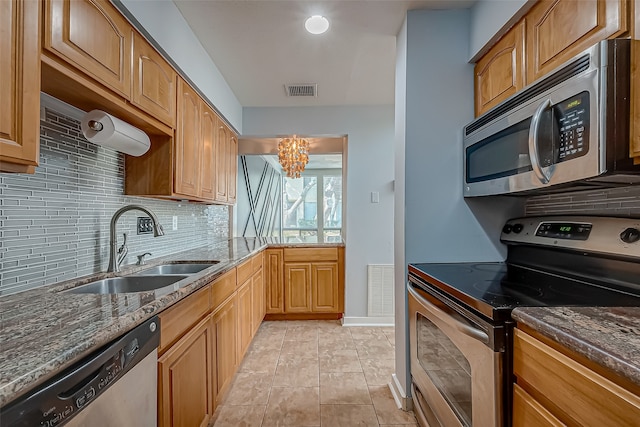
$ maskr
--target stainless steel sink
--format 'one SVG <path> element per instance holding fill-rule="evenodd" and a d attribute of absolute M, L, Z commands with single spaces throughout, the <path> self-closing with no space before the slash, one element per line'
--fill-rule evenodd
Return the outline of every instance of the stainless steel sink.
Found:
<path fill-rule="evenodd" d="M 122 293 L 142 292 L 156 290 L 170 285 L 188 277 L 187 275 L 170 275 L 162 276 L 157 275 L 153 276 L 129 276 L 104 279 L 93 282 L 67 290 L 66 292 L 73 293 L 113 294 Z"/>
<path fill-rule="evenodd" d="M 177 275 L 175 274 L 185 275 L 197 273 L 220 262 L 218 261 L 207 261 L 209 262 L 197 263 L 187 263 L 165 264 L 152 267 L 135 274 L 135 276 L 167 275 Z"/>

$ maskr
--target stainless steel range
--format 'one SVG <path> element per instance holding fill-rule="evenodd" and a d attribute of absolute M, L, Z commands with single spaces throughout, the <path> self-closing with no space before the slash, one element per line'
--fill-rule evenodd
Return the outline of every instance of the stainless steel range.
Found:
<path fill-rule="evenodd" d="M 509 246 L 506 262 L 489 263 L 410 264 L 408 289 L 411 369 L 413 398 L 416 415 L 422 426 L 497 426 L 510 425 L 511 377 L 511 337 L 513 326 L 510 313 L 517 306 L 640 306 L 640 219 L 601 217 L 558 216 L 521 218 L 508 221 L 502 231 L 501 240 Z"/>

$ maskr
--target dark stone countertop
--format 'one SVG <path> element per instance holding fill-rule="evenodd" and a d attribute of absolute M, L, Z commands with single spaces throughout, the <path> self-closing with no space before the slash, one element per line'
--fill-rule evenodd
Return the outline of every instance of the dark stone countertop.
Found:
<path fill-rule="evenodd" d="M 640 307 L 522 307 L 513 310 L 512 317 L 517 321 L 526 325 L 541 334 L 557 342 L 567 348 L 608 369 L 618 375 L 640 386 Z"/>
<path fill-rule="evenodd" d="M 114 294 L 79 294 L 60 292 L 86 283 L 108 277 L 115 277 L 115 273 L 100 273 L 11 295 L 0 297 L 0 408 L 11 401 L 60 372 L 76 361 L 135 327 L 213 280 L 246 259 L 252 254 L 267 247 L 264 239 L 246 238 L 237 238 L 213 243 L 207 246 L 152 260 L 144 266 L 125 266 L 117 276 L 128 275 L 156 265 L 168 262 L 218 260 L 217 264 L 165 288 L 147 292 Z"/>

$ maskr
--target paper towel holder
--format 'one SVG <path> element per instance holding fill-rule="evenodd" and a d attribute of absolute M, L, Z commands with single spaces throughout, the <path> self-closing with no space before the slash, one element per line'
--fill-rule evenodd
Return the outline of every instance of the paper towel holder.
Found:
<path fill-rule="evenodd" d="M 84 136 L 89 142 L 107 147 L 126 154 L 134 156 L 140 156 L 147 152 L 150 148 L 150 138 L 144 131 L 104 111 L 98 110 L 93 110 L 85 114 L 81 121 L 81 129 Z"/>

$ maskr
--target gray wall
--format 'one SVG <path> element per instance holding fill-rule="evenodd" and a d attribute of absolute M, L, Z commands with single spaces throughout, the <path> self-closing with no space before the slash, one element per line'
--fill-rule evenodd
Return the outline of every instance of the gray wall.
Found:
<path fill-rule="evenodd" d="M 273 168 L 262 156 L 254 155 L 239 156 L 237 202 L 234 211 L 235 235 L 244 237 L 269 236 L 280 237 L 281 219 L 281 183 L 282 179 L 280 171 Z M 253 215 L 250 215 L 249 188 L 255 205 Z M 258 193 L 263 172 L 264 176 L 259 195 Z M 243 157 L 246 167 L 246 176 L 243 170 Z M 249 183 L 247 186 L 247 178 Z"/>
<path fill-rule="evenodd" d="M 407 391 L 408 379 L 406 342 L 406 267 L 408 263 L 423 262 L 499 261 L 505 258 L 504 249 L 494 236 L 498 234 L 505 218 L 523 212 L 518 200 L 491 198 L 469 202 L 462 197 L 462 127 L 473 119 L 473 65 L 468 63 L 470 10 L 437 11 L 429 10 L 408 11 L 406 23 L 406 35 L 401 33 L 397 40 L 406 46 L 398 46 L 396 109 L 396 224 L 404 223 L 404 230 L 398 225 L 395 237 L 396 301 L 403 301 L 396 304 L 396 373 L 401 386 Z"/>
<path fill-rule="evenodd" d="M 339 106 L 334 107 L 260 108 L 245 108 L 243 113 L 244 121 L 243 126 L 245 135 L 285 135 L 289 134 L 324 135 L 348 135 L 348 146 L 346 156 L 346 198 L 342 200 L 346 205 L 346 216 L 343 223 L 346 227 L 346 273 L 345 322 L 367 321 L 367 264 L 393 264 L 393 144 L 394 136 L 393 106 Z M 371 191 L 379 191 L 379 203 L 371 204 Z"/>
<path fill-rule="evenodd" d="M 478 0 L 471 9 L 469 58 L 473 58 L 489 41 L 493 39 L 496 33 L 504 27 L 509 27 L 519 19 L 530 6 L 531 0 Z"/>
<path fill-rule="evenodd" d="M 141 204 L 156 213 L 166 232 L 165 236 L 155 238 L 151 235 L 136 235 L 135 224 L 138 216 L 145 216 L 141 211 L 131 211 L 122 216 L 117 227 L 121 243 L 124 231 L 128 234 L 129 255 L 125 263 L 135 263 L 137 254 L 152 252 L 152 258 L 203 245 L 209 242 L 228 238 L 229 220 L 228 208 L 124 196 L 124 155 L 88 142 L 83 138 L 78 121 L 47 108 L 41 120 L 41 143 L 40 164 L 34 175 L 0 174 L 0 295 L 13 293 L 106 270 L 108 259 L 109 224 L 112 214 L 125 204 Z M 177 231 L 171 230 L 174 215 L 178 223 Z"/>

